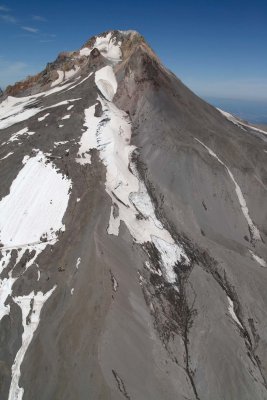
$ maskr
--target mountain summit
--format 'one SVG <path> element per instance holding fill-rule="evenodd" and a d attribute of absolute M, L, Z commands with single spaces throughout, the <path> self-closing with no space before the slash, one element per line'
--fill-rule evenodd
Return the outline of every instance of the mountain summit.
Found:
<path fill-rule="evenodd" d="M 209 400 L 261 400 L 267 398 L 267 291 L 267 201 L 266 132 L 259 130 L 208 104 L 194 94 L 163 65 L 141 35 L 134 31 L 110 31 L 91 38 L 79 51 L 62 53 L 39 74 L 7 88 L 0 101 L 0 398 L 11 400 L 85 400 L 89 399 L 168 400 L 176 399 Z"/>

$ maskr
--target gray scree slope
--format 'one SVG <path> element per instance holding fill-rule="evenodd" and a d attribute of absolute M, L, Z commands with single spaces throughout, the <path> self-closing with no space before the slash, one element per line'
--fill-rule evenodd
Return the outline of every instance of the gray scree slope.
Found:
<path fill-rule="evenodd" d="M 267 399 L 267 268 L 266 133 L 214 108 L 196 96 L 165 68 L 140 35 L 133 31 L 111 31 L 92 38 L 79 51 L 61 54 L 38 75 L 8 88 L 1 98 L 0 113 L 0 398 L 12 400 L 158 399 L 253 400 Z"/>

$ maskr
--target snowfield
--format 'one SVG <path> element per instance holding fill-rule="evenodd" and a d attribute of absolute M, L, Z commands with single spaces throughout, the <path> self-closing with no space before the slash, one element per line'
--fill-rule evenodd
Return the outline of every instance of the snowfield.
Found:
<path fill-rule="evenodd" d="M 0 201 L 0 241 L 5 247 L 10 246 L 19 246 L 34 243 L 40 241 L 41 237 L 45 237 L 49 240 L 55 237 L 57 231 L 64 230 L 62 219 L 68 204 L 71 182 L 58 171 L 53 164 L 51 164 L 41 151 L 36 156 L 28 159 L 28 160 L 12 184 L 10 189 L 10 193 Z"/>
<path fill-rule="evenodd" d="M 155 215 L 154 207 L 144 184 L 141 180 L 131 160 L 135 147 L 130 145 L 131 135 L 131 125 L 126 113 L 120 110 L 111 102 L 118 86 L 114 74 L 110 67 L 105 67 L 96 72 L 95 81 L 102 95 L 98 97 L 98 101 L 101 105 L 103 112 L 101 117 L 95 117 L 95 104 L 85 110 L 85 125 L 87 129 L 83 134 L 80 141 L 80 146 L 76 160 L 81 164 L 91 163 L 90 150 L 95 149 L 99 150 L 100 157 L 106 167 L 106 190 L 113 202 L 108 229 L 109 234 L 119 235 L 120 221 L 124 221 L 135 241 L 143 245 L 149 242 L 155 246 L 161 257 L 161 262 L 165 277 L 170 283 L 176 283 L 176 275 L 173 268 L 177 263 L 182 261 L 188 264 L 189 260 L 182 247 L 176 244 L 169 232 L 165 229 Z M 114 207 L 116 207 L 118 215 L 114 216 Z"/>
<path fill-rule="evenodd" d="M 64 231 L 65 227 L 62 221 L 68 204 L 71 187 L 71 181 L 59 172 L 56 168 L 40 150 L 34 157 L 24 157 L 23 167 L 11 185 L 10 191 L 0 202 L 0 241 L 2 245 L 0 264 L 0 273 L 7 268 L 11 259 L 11 250 L 15 249 L 17 253 L 14 265 L 9 271 L 7 276 L 0 280 L 0 320 L 10 312 L 10 301 L 15 302 L 21 309 L 23 330 L 21 347 L 17 353 L 12 369 L 12 377 L 9 394 L 9 400 L 21 400 L 23 396 L 23 388 L 19 387 L 20 367 L 35 331 L 39 323 L 41 310 L 45 302 L 52 293 L 55 287 L 45 294 L 40 291 L 36 294 L 33 292 L 28 295 L 16 297 L 12 297 L 12 287 L 17 280 L 28 268 L 34 264 L 38 267 L 35 261 L 48 244 L 53 245 L 57 240 L 59 231 Z M 14 270 L 27 250 L 31 255 L 20 274 L 14 274 Z M 38 281 L 41 273 L 38 269 Z"/>
<path fill-rule="evenodd" d="M 50 106 L 44 107 L 39 106 L 39 107 L 28 108 L 29 106 L 33 106 L 37 98 L 46 94 L 41 92 L 41 94 L 33 96 L 21 98 L 22 99 L 12 97 L 10 96 L 0 104 L 0 129 L 4 129 L 9 127 L 19 122 L 25 121 L 30 118 L 43 111 L 63 105 L 69 105 L 69 103 L 80 100 L 80 98 L 75 99 L 65 100 Z"/>
<path fill-rule="evenodd" d="M 59 172 L 53 164 L 48 162 L 47 158 L 40 152 L 34 157 L 25 159 L 24 165 L 11 186 L 10 193 L 0 201 L 0 242 L 2 245 L 1 251 L 2 257 L 0 261 L 0 273 L 7 267 L 11 258 L 11 249 L 17 250 L 17 255 L 13 269 L 20 261 L 23 255 L 26 251 L 33 252 L 33 256 L 28 260 L 24 268 L 24 272 L 33 264 L 39 255 L 45 248 L 48 244 L 52 245 L 57 241 L 58 233 L 64 230 L 65 228 L 62 222 L 68 203 L 71 186 L 71 182 Z M 12 293 L 12 287 L 14 283 L 20 276 L 13 276 L 13 270 L 11 269 L 6 277 L 0 280 L 0 320 L 9 313 L 10 309 L 9 304 L 5 304 L 7 299 Z"/>

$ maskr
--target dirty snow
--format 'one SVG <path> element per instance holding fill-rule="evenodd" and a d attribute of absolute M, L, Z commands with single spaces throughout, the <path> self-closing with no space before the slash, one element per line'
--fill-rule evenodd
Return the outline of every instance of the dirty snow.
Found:
<path fill-rule="evenodd" d="M 131 157 L 135 147 L 130 145 L 131 133 L 131 125 L 127 114 L 119 109 L 107 99 L 111 100 L 116 91 L 117 85 L 114 81 L 115 75 L 106 67 L 96 73 L 96 83 L 104 97 L 99 96 L 98 100 L 101 104 L 103 112 L 101 117 L 95 117 L 95 105 L 85 110 L 85 125 L 87 129 L 82 136 L 77 161 L 81 163 L 91 163 L 89 151 L 95 149 L 99 150 L 100 157 L 106 167 L 106 191 L 112 199 L 112 203 L 117 205 L 118 218 L 113 216 L 113 205 L 111 211 L 108 232 L 118 236 L 120 221 L 124 221 L 135 241 L 143 245 L 147 242 L 153 243 L 161 256 L 161 263 L 167 280 L 173 284 L 176 280 L 176 275 L 173 268 L 179 261 L 190 262 L 181 246 L 177 245 L 172 237 L 156 217 L 154 207 L 146 189 L 133 165 L 130 172 L 128 167 L 131 162 Z"/>
<path fill-rule="evenodd" d="M 111 66 L 106 66 L 95 72 L 95 82 L 98 88 L 102 94 L 107 100 L 112 101 L 113 98 L 117 90 L 117 83 L 115 75 Z"/>
<path fill-rule="evenodd" d="M 58 76 L 58 77 L 53 83 L 52 81 L 51 87 L 53 87 L 59 84 L 63 81 L 64 77 L 64 72 L 60 70 L 57 70 Z"/>
<path fill-rule="evenodd" d="M 160 270 L 156 270 L 150 263 L 149 261 L 146 261 L 145 264 L 146 269 L 150 271 L 151 273 L 156 274 L 159 276 L 162 276 L 162 272 Z"/>
<path fill-rule="evenodd" d="M 230 297 L 228 296 L 227 295 L 228 303 L 228 311 L 234 321 L 242 328 L 243 328 L 241 323 L 234 310 L 234 304 Z"/>
<path fill-rule="evenodd" d="M 199 140 L 199 139 L 195 138 L 195 140 L 199 142 L 209 153 L 212 157 L 213 157 L 222 165 L 223 165 L 234 184 L 237 197 L 242 211 L 245 218 L 246 219 L 251 232 L 251 234 L 254 240 L 261 240 L 261 238 L 260 233 L 258 229 L 254 224 L 249 214 L 249 211 L 244 197 L 240 187 L 236 181 L 231 171 L 211 149 Z"/>
<path fill-rule="evenodd" d="M 78 269 L 81 262 L 81 258 L 79 257 L 77 260 L 76 265 L 76 269 Z"/>
<path fill-rule="evenodd" d="M 79 71 L 79 67 L 77 66 L 74 67 L 74 68 L 68 71 L 65 71 L 64 80 L 65 81 L 70 79 Z"/>
<path fill-rule="evenodd" d="M 118 282 L 112 272 L 109 273 L 111 273 L 112 287 L 114 292 L 117 292 L 119 286 Z"/>
<path fill-rule="evenodd" d="M 250 250 L 249 251 L 252 257 L 257 263 L 263 267 L 267 267 L 267 265 L 264 259 L 263 259 L 255 254 Z"/>
<path fill-rule="evenodd" d="M 40 315 L 44 304 L 52 294 L 57 286 L 54 286 L 51 290 L 44 294 L 40 291 L 35 294 L 33 290 L 29 295 L 15 297 L 13 300 L 20 307 L 22 315 L 22 327 L 23 325 L 22 343 L 20 348 L 16 355 L 15 360 L 12 366 L 12 375 L 10 387 L 8 400 L 22 400 L 23 396 L 24 390 L 23 388 L 19 386 L 19 383 L 21 372 L 20 368 L 27 350 L 31 342 L 35 332 L 38 327 L 40 320 Z"/>

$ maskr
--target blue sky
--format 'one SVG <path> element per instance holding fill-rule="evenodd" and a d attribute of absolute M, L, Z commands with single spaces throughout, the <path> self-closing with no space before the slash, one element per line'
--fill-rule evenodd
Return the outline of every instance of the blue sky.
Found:
<path fill-rule="evenodd" d="M 166 0 L 162 2 L 148 0 L 120 1 L 99 1 L 77 0 L 73 2 L 58 0 L 32 0 L 26 1 L 20 0 L 0 1 L 0 86 L 4 87 L 8 84 L 42 70 L 48 61 L 53 61 L 60 51 L 77 49 L 89 38 L 93 35 L 109 29 L 135 29 L 142 33 L 164 63 L 169 68 L 186 84 L 199 95 L 204 96 L 267 100 L 267 1 L 227 0 L 190 0 L 184 1 Z"/>

